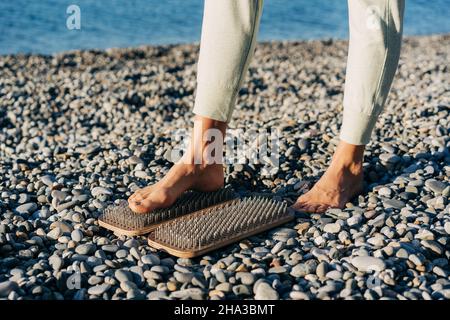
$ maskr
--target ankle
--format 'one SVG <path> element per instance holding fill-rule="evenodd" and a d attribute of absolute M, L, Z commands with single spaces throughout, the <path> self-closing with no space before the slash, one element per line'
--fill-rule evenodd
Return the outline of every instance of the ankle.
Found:
<path fill-rule="evenodd" d="M 333 157 L 331 166 L 340 171 L 353 175 L 360 175 L 363 170 L 363 162 L 364 146 L 358 146 L 349 144 L 342 141 L 337 148 Z"/>
<path fill-rule="evenodd" d="M 223 145 L 227 123 L 199 116 L 195 116 L 194 121 L 194 126 L 186 152 L 181 159 L 181 162 L 191 167 L 192 171 L 195 172 L 203 170 L 212 165 L 223 165 Z"/>
<path fill-rule="evenodd" d="M 341 156 L 340 154 L 335 154 L 333 157 L 332 162 L 330 166 L 337 170 L 347 172 L 356 175 L 362 173 L 363 167 L 363 163 L 362 159 L 348 157 L 348 155 Z"/>
<path fill-rule="evenodd" d="M 198 174 L 213 166 L 216 166 L 221 164 L 211 163 L 213 164 L 211 164 L 205 161 L 203 161 L 200 163 L 196 163 L 193 158 L 189 157 L 184 157 L 177 163 L 182 166 L 187 174 Z"/>

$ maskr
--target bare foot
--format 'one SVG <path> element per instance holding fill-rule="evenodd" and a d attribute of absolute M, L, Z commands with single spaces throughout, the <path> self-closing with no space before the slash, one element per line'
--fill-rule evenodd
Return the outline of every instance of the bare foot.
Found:
<path fill-rule="evenodd" d="M 363 188 L 363 171 L 362 167 L 363 159 L 364 146 L 358 146 L 349 144 L 345 142 L 341 141 L 336 150 L 333 156 L 332 162 L 327 170 L 317 183 L 313 187 L 310 191 L 299 197 L 296 202 L 292 207 L 296 210 L 311 213 L 323 213 L 329 208 L 344 208 L 346 204 L 354 197 L 362 192 Z"/>
<path fill-rule="evenodd" d="M 179 196 L 184 192 L 191 189 L 206 192 L 218 190 L 224 185 L 224 177 L 222 165 L 218 164 L 207 165 L 203 167 L 199 165 L 187 164 L 181 162 L 176 164 L 172 167 L 164 178 L 155 184 L 136 191 L 128 200 L 130 208 L 137 213 L 146 213 L 159 208 L 167 207 L 174 203 Z"/>
<path fill-rule="evenodd" d="M 218 129 L 222 134 L 222 139 L 227 125 L 224 123 L 201 117 L 197 117 L 194 126 L 194 132 L 190 147 L 186 155 L 177 163 L 171 168 L 164 178 L 155 184 L 141 189 L 135 192 L 128 200 L 129 205 L 132 210 L 137 213 L 147 213 L 159 208 L 164 208 L 172 205 L 181 194 L 188 190 L 196 190 L 204 192 L 214 191 L 220 189 L 224 184 L 224 176 L 222 163 L 212 162 L 204 158 L 203 150 L 208 146 L 208 143 L 203 143 L 203 135 L 206 130 L 211 129 Z M 197 163 L 195 156 L 199 151 L 200 155 L 201 163 Z M 217 152 L 221 154 L 222 148 Z M 218 141 L 220 145 L 224 142 Z"/>

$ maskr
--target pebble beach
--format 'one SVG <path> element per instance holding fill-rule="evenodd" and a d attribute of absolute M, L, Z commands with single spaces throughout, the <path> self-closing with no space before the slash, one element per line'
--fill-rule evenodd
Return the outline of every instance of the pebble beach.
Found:
<path fill-rule="evenodd" d="M 192 122 L 198 49 L 196 44 L 155 46 L 121 49 L 74 51 L 51 55 L 0 55 L 0 299 L 18 300 L 149 299 L 287 299 L 302 300 L 325 299 L 413 300 L 450 299 L 450 72 L 450 39 L 448 35 L 405 37 L 398 70 L 384 111 L 378 121 L 365 155 L 365 192 L 343 209 L 330 209 L 324 214 L 297 213 L 295 221 L 198 258 L 179 259 L 149 247 L 145 237 L 126 238 L 99 227 L 97 219 L 104 208 L 115 200 L 128 198 L 135 190 L 158 181 L 172 165 L 169 154 L 177 143 L 172 137 L 175 130 L 189 127 Z M 268 175 L 261 175 L 262 166 L 252 163 L 225 166 L 226 182 L 242 195 L 252 192 L 267 194 L 291 204 L 325 171 L 338 141 L 341 122 L 347 48 L 348 42 L 341 40 L 316 40 L 296 42 L 263 42 L 258 45 L 229 127 L 255 130 L 273 128 L 279 131 L 280 165 Z"/>

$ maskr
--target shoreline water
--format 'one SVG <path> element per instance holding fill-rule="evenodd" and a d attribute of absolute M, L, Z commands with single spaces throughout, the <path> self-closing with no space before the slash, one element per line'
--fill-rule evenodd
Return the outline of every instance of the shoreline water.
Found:
<path fill-rule="evenodd" d="M 144 44 L 133 46 L 118 47 L 96 48 L 88 48 L 74 49 L 49 53 L 40 53 L 26 52 L 8 53 L 0 54 L 0 57 L 15 56 L 35 56 L 52 57 L 67 54 L 71 54 L 83 52 L 106 52 L 114 50 L 134 50 L 150 48 L 168 48 L 190 46 L 199 47 L 199 41 L 194 41 L 192 42 L 180 42 L 156 44 Z M 341 38 L 326 37 L 322 38 L 302 39 L 285 39 L 281 40 L 277 39 L 271 40 L 259 40 L 257 45 L 264 45 L 280 43 L 285 44 L 311 43 L 318 42 L 324 43 L 343 42 L 348 42 L 348 38 Z M 446 32 L 444 33 L 439 33 L 423 35 L 404 35 L 403 39 L 407 41 L 415 39 L 430 38 L 430 39 L 439 38 L 446 38 L 450 36 L 450 33 Z"/>
<path fill-rule="evenodd" d="M 385 108 L 376 125 L 364 159 L 365 191 L 344 209 L 332 209 L 321 215 L 298 214 L 293 222 L 196 259 L 177 259 L 148 247 L 145 237 L 128 238 L 117 236 L 99 226 L 96 218 L 112 200 L 129 197 L 135 190 L 160 180 L 172 165 L 165 156 L 177 142 L 171 139 L 173 131 L 188 127 L 192 118 L 198 45 L 148 46 L 139 48 L 68 52 L 55 55 L 3 55 L 0 60 L 0 299 L 220 299 L 449 299 L 450 197 L 450 103 L 448 95 L 450 46 L 450 35 L 405 38 L 396 76 Z M 230 127 L 251 129 L 276 128 L 280 131 L 280 169 L 269 178 L 260 175 L 260 166 L 250 164 L 225 166 L 226 183 L 244 196 L 252 192 L 268 193 L 291 204 L 301 193 L 305 182 L 317 179 L 325 170 L 337 143 L 341 122 L 347 41 L 320 41 L 259 43 L 239 96 Z"/>
<path fill-rule="evenodd" d="M 36 3 L 24 0 L 0 2 L 0 53 L 32 52 L 37 53 L 61 52 L 78 48 L 134 47 L 143 44 L 165 44 L 177 42 L 194 42 L 200 40 L 203 11 L 203 1 L 190 1 L 172 0 L 168 1 L 146 0 L 137 0 L 130 2 L 118 0 L 101 1 L 79 0 L 74 4 L 79 7 L 80 19 L 80 29 L 70 30 L 67 25 L 70 14 L 66 12 L 69 6 L 68 2 L 53 0 L 42 0 Z M 259 39 L 319 39 L 323 37 L 343 38 L 348 37 L 348 10 L 346 1 L 338 1 L 276 0 L 278 1 L 265 1 L 260 26 Z M 449 6 L 449 0 L 436 0 L 425 2 L 421 0 L 407 0 L 404 17 L 404 34 L 408 35 L 450 32 L 450 26 L 448 16 L 443 9 Z"/>

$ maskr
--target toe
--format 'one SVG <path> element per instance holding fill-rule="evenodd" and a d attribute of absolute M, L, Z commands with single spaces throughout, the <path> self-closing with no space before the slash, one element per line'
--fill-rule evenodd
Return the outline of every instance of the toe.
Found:
<path fill-rule="evenodd" d="M 145 197 L 149 195 L 152 192 L 153 188 L 154 185 L 152 185 L 142 188 L 139 189 L 134 192 L 133 196 L 135 195 L 139 195 L 143 197 Z"/>
<path fill-rule="evenodd" d="M 142 213 L 140 214 L 151 212 L 154 208 L 154 206 L 151 200 L 147 198 L 147 199 L 142 198 L 138 199 L 135 199 L 139 197 L 137 195 L 134 200 L 130 201 L 129 202 L 129 206 L 131 210 L 137 213 Z"/>
<path fill-rule="evenodd" d="M 136 193 L 134 194 L 128 198 L 128 203 L 131 209 L 132 206 L 138 206 L 140 205 L 142 200 L 144 200 L 144 199 L 140 194 Z"/>
<path fill-rule="evenodd" d="M 129 201 L 129 205 L 132 210 L 137 213 L 147 213 L 159 208 L 163 208 L 169 206 L 176 200 L 169 190 L 163 189 L 158 189 L 150 194 L 144 193 L 137 193 L 133 199 Z"/>
<path fill-rule="evenodd" d="M 128 198 L 129 202 L 131 200 L 135 200 L 137 196 L 142 197 L 143 195 L 143 190 L 142 188 L 137 190 Z"/>
<path fill-rule="evenodd" d="M 309 202 L 309 198 L 307 194 L 305 194 L 297 198 L 296 202 L 292 205 L 293 208 L 297 210 L 301 209 L 303 206 Z"/>
<path fill-rule="evenodd" d="M 317 207 L 319 206 L 318 204 L 310 203 L 305 203 L 302 208 L 302 212 L 303 211 L 307 213 L 316 213 Z"/>
<path fill-rule="evenodd" d="M 136 193 L 133 193 L 128 199 L 128 201 L 132 201 L 136 196 Z"/>
<path fill-rule="evenodd" d="M 305 203 L 303 202 L 298 201 L 296 202 L 291 206 L 294 210 L 301 211 Z"/>

